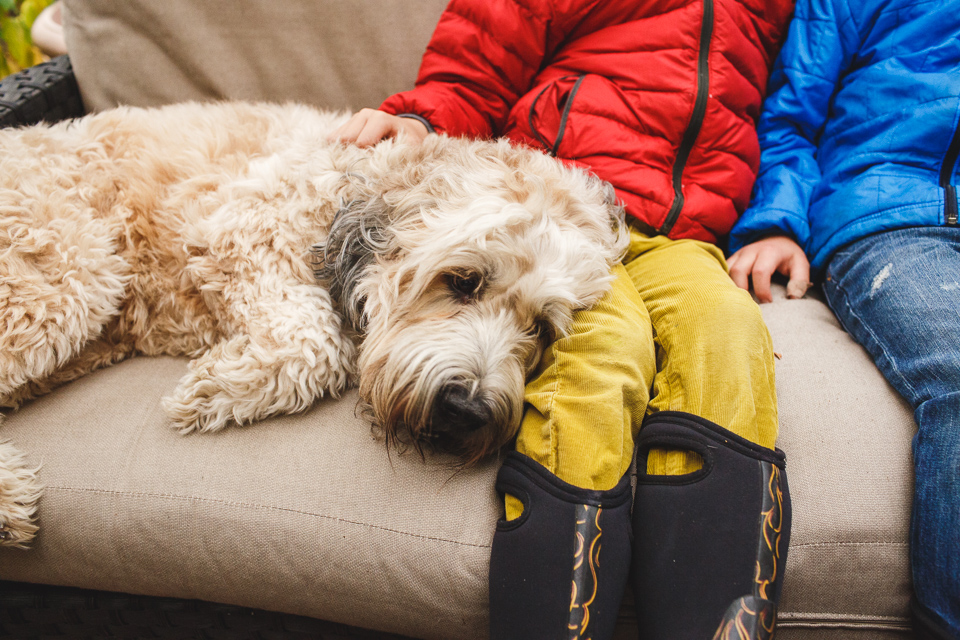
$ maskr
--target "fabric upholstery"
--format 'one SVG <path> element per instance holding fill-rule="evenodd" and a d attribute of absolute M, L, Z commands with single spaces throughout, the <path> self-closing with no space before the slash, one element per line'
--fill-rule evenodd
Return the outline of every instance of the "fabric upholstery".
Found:
<path fill-rule="evenodd" d="M 66 0 L 63 20 L 66 40 L 87 109 L 96 111 L 122 104 L 152 106 L 186 100 L 245 99 L 279 101 L 295 100 L 331 108 L 375 107 L 390 95 L 411 86 L 422 54 L 446 0 L 418 0 L 415 4 L 401 0 L 296 2 L 209 0 L 148 0 L 132 2 L 105 0 Z"/>
<path fill-rule="evenodd" d="M 786 452 L 793 506 L 793 529 L 779 621 L 781 628 L 803 627 L 812 629 L 865 625 L 903 627 L 906 622 L 910 585 L 907 544 L 912 486 L 911 439 L 916 429 L 909 406 L 894 392 L 873 365 L 867 353 L 842 330 L 834 316 L 815 292 L 802 300 L 786 300 L 780 288 L 773 303 L 762 306 L 779 358 L 776 367 L 780 421 L 779 447 Z"/>
<path fill-rule="evenodd" d="M 486 632 L 487 573 L 491 539 L 502 507 L 494 488 L 496 460 L 458 474 L 434 460 L 425 465 L 415 454 L 389 454 L 355 413 L 356 396 L 322 402 L 306 413 L 216 434 L 179 437 L 168 428 L 159 402 L 186 370 L 186 360 L 139 358 L 88 376 L 9 415 L 0 431 L 41 464 L 48 492 L 41 505 L 42 534 L 29 552 L 0 551 L 0 578 L 148 594 L 204 599 L 299 614 L 425 638 L 483 638 Z M 763 307 L 776 352 L 781 425 L 779 445 L 786 453 L 794 508 L 793 529 L 780 613 L 780 630 L 809 633 L 792 637 L 845 638 L 850 630 L 905 630 L 909 589 L 906 545 L 911 481 L 909 446 L 914 429 L 909 410 L 887 386 L 863 351 L 841 330 L 826 305 L 814 298 L 798 301 L 781 299 Z M 620 627 L 629 630 L 632 607 L 625 604 Z"/>
<path fill-rule="evenodd" d="M 141 358 L 95 373 L 34 402 L 8 417 L 0 431 L 43 467 L 42 534 L 29 552 L 0 551 L 0 578 L 155 595 L 186 597 L 306 615 L 367 628 L 429 638 L 480 637 L 486 626 L 486 585 L 491 541 L 500 507 L 493 487 L 496 460 L 458 474 L 440 459 L 424 464 L 416 454 L 390 454 L 355 414 L 356 396 L 352 393 L 337 401 L 323 402 L 307 413 L 207 436 L 181 437 L 169 428 L 159 401 L 186 371 L 186 360 Z"/>

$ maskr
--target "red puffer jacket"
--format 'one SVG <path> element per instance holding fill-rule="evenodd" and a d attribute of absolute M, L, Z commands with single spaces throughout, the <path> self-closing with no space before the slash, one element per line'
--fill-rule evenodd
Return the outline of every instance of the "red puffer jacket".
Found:
<path fill-rule="evenodd" d="M 381 107 L 385 112 L 418 114 L 446 134 L 487 137 L 503 135 L 586 167 L 616 187 L 627 211 L 660 234 L 715 242 L 727 233 L 748 203 L 760 159 L 755 128 L 770 68 L 793 8 L 793 0 L 453 0 L 444 12 L 424 56 L 415 89 L 390 97 Z"/>

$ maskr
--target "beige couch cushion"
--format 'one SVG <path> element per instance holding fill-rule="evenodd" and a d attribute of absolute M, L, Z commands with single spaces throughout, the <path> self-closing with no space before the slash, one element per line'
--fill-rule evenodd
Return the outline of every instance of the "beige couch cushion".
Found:
<path fill-rule="evenodd" d="M 186 360 L 138 358 L 89 376 L 28 405 L 8 418 L 0 432 L 43 466 L 42 532 L 31 551 L 0 550 L 0 578 L 146 594 L 192 598 L 300 614 L 426 638 L 480 637 L 486 623 L 486 578 L 490 543 L 499 506 L 493 487 L 496 461 L 457 474 L 438 462 L 425 464 L 415 455 L 389 455 L 384 445 L 373 440 L 369 426 L 355 417 L 356 397 L 352 393 L 338 401 L 323 402 L 307 413 L 215 434 L 180 437 L 169 428 L 159 402 L 186 370 Z"/>
<path fill-rule="evenodd" d="M 65 36 L 87 109 L 100 110 L 122 104 L 150 106 L 179 101 L 224 98 L 281 101 L 294 100 L 334 108 L 377 107 L 387 97 L 412 85 L 422 54 L 446 0 L 326 0 L 322 1 L 180 0 L 66 0 L 64 16 Z"/>
<path fill-rule="evenodd" d="M 185 360 L 139 358 L 88 376 L 12 414 L 0 430 L 43 466 L 42 532 L 34 549 L 27 552 L 0 550 L 0 578 L 148 594 L 202 599 L 293 613 L 424 638 L 485 638 L 489 547 L 500 505 L 493 488 L 496 460 L 457 474 L 434 459 L 425 464 L 415 455 L 389 454 L 355 415 L 356 396 L 321 402 L 309 412 L 215 434 L 180 437 L 169 429 L 159 403 L 185 371 Z M 905 630 L 909 589 L 906 546 L 910 491 L 911 412 L 889 390 L 862 350 L 842 332 L 829 310 L 818 300 L 780 301 L 763 307 L 781 358 L 777 363 L 781 416 L 780 446 L 787 452 L 789 481 L 794 502 L 794 524 L 781 611 L 780 638 L 849 638 L 851 633 Z M 636 637 L 627 602 L 619 638 Z"/>
<path fill-rule="evenodd" d="M 780 289 L 777 301 L 762 307 L 777 352 L 782 356 L 776 365 L 781 430 L 778 445 L 786 452 L 788 477 L 793 500 L 794 522 L 780 617 L 780 629 L 836 629 L 838 638 L 853 638 L 848 632 L 858 629 L 907 629 L 910 582 L 907 545 L 912 488 L 911 440 L 916 428 L 909 406 L 891 388 L 872 363 L 867 353 L 844 332 L 832 313 L 815 291 L 800 301 L 783 299 Z M 793 636 L 782 632 L 781 639 Z"/>

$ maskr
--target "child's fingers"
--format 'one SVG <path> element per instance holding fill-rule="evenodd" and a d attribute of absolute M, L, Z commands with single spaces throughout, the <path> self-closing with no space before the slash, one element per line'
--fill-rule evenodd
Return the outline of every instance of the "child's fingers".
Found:
<path fill-rule="evenodd" d="M 352 116 L 349 120 L 334 131 L 330 136 L 331 140 L 337 140 L 346 143 L 351 143 L 355 142 L 366 124 L 370 116 L 368 109 L 363 109 Z"/>
<path fill-rule="evenodd" d="M 403 129 L 407 132 L 408 140 L 414 142 L 422 141 L 428 132 L 427 127 L 417 120 L 401 118 L 388 113 L 373 109 L 366 108 L 359 111 L 330 135 L 329 139 L 347 144 L 355 144 L 360 147 L 365 147 L 374 145 L 386 138 L 395 138 Z"/>
<path fill-rule="evenodd" d="M 378 112 L 367 119 L 364 123 L 362 130 L 357 136 L 355 142 L 357 146 L 364 147 L 373 145 L 388 137 L 392 137 L 396 136 L 397 131 L 390 115 Z"/>
<path fill-rule="evenodd" d="M 389 135 L 394 135 L 390 122 L 393 116 L 375 109 L 365 108 L 359 111 L 332 134 L 332 138 L 347 144 L 353 143 L 359 146 L 369 146 L 378 142 Z"/>
<path fill-rule="evenodd" d="M 727 260 L 730 276 L 738 287 L 748 290 L 751 286 L 759 302 L 772 302 L 771 280 L 774 273 L 778 272 L 788 277 L 787 296 L 791 298 L 803 297 L 810 285 L 809 279 L 810 273 L 809 263 L 802 248 L 791 239 L 785 236 L 771 236 L 742 248 Z"/>
<path fill-rule="evenodd" d="M 810 270 L 809 263 L 803 253 L 792 255 L 788 268 L 789 281 L 787 285 L 787 295 L 789 298 L 796 299 L 803 297 L 811 285 L 810 280 Z"/>
<path fill-rule="evenodd" d="M 749 291 L 750 287 L 749 277 L 754 258 L 755 256 L 748 252 L 747 247 L 731 256 L 727 261 L 730 277 L 739 288 Z"/>
<path fill-rule="evenodd" d="M 757 299 L 761 302 L 772 302 L 771 283 L 772 276 L 779 266 L 777 256 L 770 252 L 761 252 L 757 257 L 751 270 L 752 283 Z"/>

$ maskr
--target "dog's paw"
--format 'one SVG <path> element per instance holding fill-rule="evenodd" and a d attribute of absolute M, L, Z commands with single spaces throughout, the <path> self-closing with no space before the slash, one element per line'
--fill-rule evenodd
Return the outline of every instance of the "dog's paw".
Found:
<path fill-rule="evenodd" d="M 163 405 L 171 421 L 172 428 L 182 435 L 198 432 L 216 432 L 229 426 L 246 424 L 270 414 L 263 406 L 263 387 L 267 384 L 261 379 L 252 384 L 248 381 L 233 379 L 224 375 L 222 369 L 230 370 L 229 361 L 202 358 L 191 362 L 190 371 L 183 377 L 172 395 L 163 399 Z"/>
<path fill-rule="evenodd" d="M 182 436 L 195 432 L 211 432 L 218 431 L 227 426 L 228 420 L 217 420 L 215 416 L 211 416 L 187 404 L 179 403 L 172 398 L 166 398 L 163 403 L 170 420 L 171 427 Z"/>
<path fill-rule="evenodd" d="M 337 361 L 353 353 L 343 348 L 306 350 L 297 342 L 285 351 L 281 346 L 268 350 L 252 345 L 249 336 L 241 335 L 216 345 L 208 352 L 190 363 L 189 371 L 181 380 L 172 396 L 163 400 L 174 429 L 183 434 L 194 432 L 213 432 L 233 424 L 244 425 L 272 416 L 305 411 L 315 400 L 326 395 L 336 396 L 347 384 L 350 360 Z M 334 358 L 327 359 L 331 351 Z"/>
<path fill-rule="evenodd" d="M 182 377 L 172 395 L 163 399 L 162 403 L 171 421 L 173 429 L 184 435 L 195 432 L 214 432 L 238 421 L 234 413 L 235 401 L 231 401 L 231 395 L 235 395 L 239 390 L 232 389 L 226 384 L 221 370 L 231 368 L 223 366 L 230 361 L 225 356 L 236 357 L 244 345 L 242 341 L 235 339 L 217 345 L 204 355 L 190 362 L 188 372 Z"/>
<path fill-rule="evenodd" d="M 35 536 L 38 528 L 34 521 L 38 502 L 42 494 L 42 487 L 37 474 L 38 468 L 31 469 L 24 466 L 25 461 L 22 455 L 8 443 L 0 442 L 0 546 L 19 548 L 26 548 Z"/>
<path fill-rule="evenodd" d="M 183 435 L 195 432 L 217 432 L 235 421 L 222 402 L 217 400 L 222 394 L 211 381 L 202 381 L 189 374 L 181 382 L 172 396 L 163 399 L 163 405 L 171 421 L 171 425 L 174 430 Z"/>

